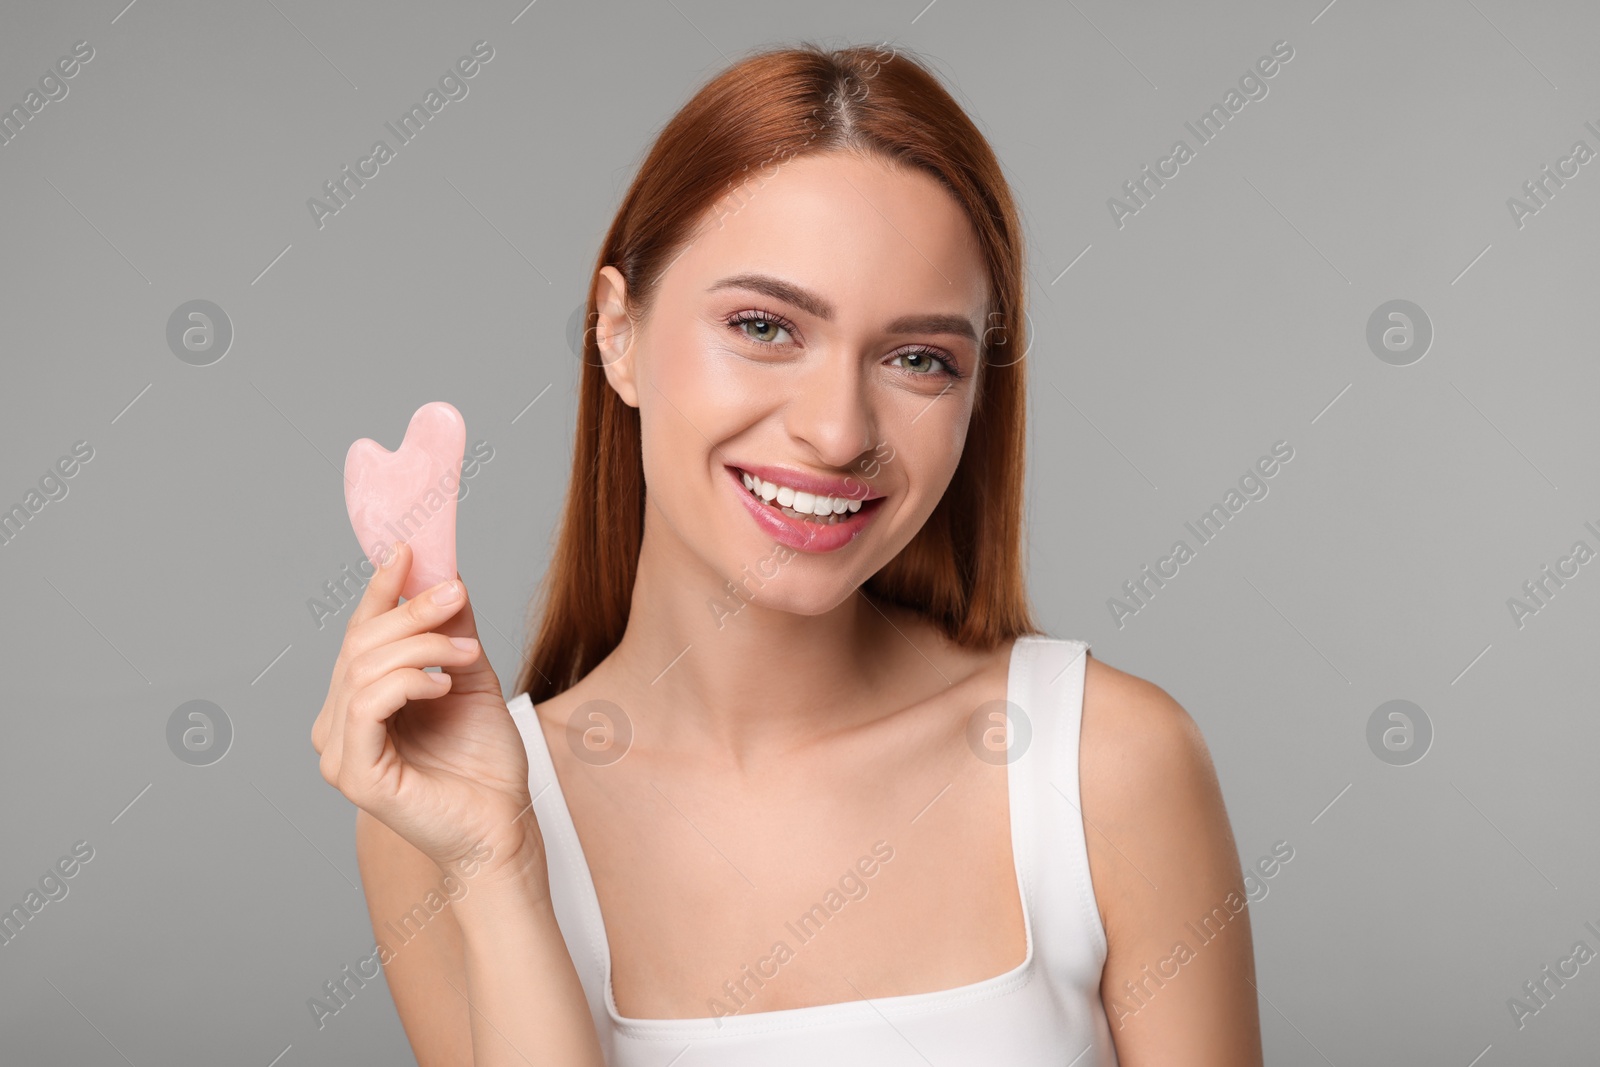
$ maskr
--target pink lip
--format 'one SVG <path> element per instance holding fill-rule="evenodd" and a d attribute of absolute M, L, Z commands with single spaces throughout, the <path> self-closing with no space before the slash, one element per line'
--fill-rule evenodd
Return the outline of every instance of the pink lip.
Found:
<path fill-rule="evenodd" d="M 799 551 L 822 553 L 834 551 L 850 544 L 863 532 L 881 507 L 882 493 L 867 498 L 858 511 L 844 513 L 838 523 L 821 524 L 795 518 L 758 499 L 744 487 L 739 468 L 727 467 L 731 486 L 748 512 L 762 530 L 778 542 Z M 778 481 L 760 471 L 782 471 L 774 468 L 744 468 L 766 480 Z M 825 479 L 810 478 L 812 483 L 829 481 Z M 803 485 L 789 483 L 792 487 L 804 489 Z M 826 495 L 846 495 L 835 491 Z"/>
<path fill-rule="evenodd" d="M 759 465 L 729 465 L 736 474 L 742 470 L 769 482 L 818 495 L 865 501 L 880 498 L 885 495 L 873 489 L 863 481 L 852 476 L 843 478 L 821 476 L 786 467 Z"/>

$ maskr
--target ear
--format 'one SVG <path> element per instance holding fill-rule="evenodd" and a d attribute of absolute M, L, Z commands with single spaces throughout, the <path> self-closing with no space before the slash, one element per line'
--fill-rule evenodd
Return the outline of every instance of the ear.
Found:
<path fill-rule="evenodd" d="M 596 277 L 596 312 L 595 337 L 604 371 L 610 384 L 625 404 L 635 408 L 639 406 L 636 380 L 635 331 L 627 306 L 626 281 L 615 267 L 606 264 Z"/>

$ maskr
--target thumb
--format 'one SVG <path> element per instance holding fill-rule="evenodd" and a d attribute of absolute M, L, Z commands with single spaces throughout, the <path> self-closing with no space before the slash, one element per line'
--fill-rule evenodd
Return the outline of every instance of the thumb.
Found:
<path fill-rule="evenodd" d="M 435 631 L 449 637 L 470 637 L 479 641 L 479 655 L 473 662 L 460 666 L 449 665 L 440 668 L 454 679 L 451 689 L 452 693 L 477 692 L 492 692 L 498 695 L 501 690 L 501 684 L 487 657 L 482 639 L 477 628 L 471 592 L 458 572 L 457 577 L 464 595 L 464 603 L 458 611 L 436 627 Z"/>

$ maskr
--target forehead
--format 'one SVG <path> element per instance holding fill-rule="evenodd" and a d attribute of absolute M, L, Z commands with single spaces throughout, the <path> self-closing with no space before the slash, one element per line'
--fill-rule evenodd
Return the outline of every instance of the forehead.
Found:
<path fill-rule="evenodd" d="M 970 318 L 981 336 L 988 299 L 988 280 L 976 232 L 952 194 L 928 173 L 847 152 L 806 156 L 747 172 L 748 178 L 712 205 L 691 245 L 668 271 L 667 285 L 694 289 L 692 297 L 727 275 L 749 272 L 774 275 L 824 296 L 836 308 L 836 319 L 869 326 L 902 312 L 951 312 Z"/>

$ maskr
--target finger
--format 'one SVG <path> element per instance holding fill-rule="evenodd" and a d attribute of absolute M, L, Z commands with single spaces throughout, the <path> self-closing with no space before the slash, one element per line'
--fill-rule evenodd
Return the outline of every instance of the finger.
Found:
<path fill-rule="evenodd" d="M 461 585 L 466 602 L 464 606 L 437 625 L 435 631 L 449 638 L 467 638 L 477 642 L 478 654 L 465 662 L 457 661 L 442 664 L 442 669 L 455 678 L 454 692 L 500 692 L 500 681 L 484 653 L 470 594 L 458 573 L 457 580 Z"/>
<path fill-rule="evenodd" d="M 408 575 L 413 557 L 412 551 L 406 542 L 398 541 L 390 549 L 388 558 L 379 560 L 381 565 L 368 584 L 364 593 L 348 621 L 347 632 L 397 606 L 401 590 Z"/>
<path fill-rule="evenodd" d="M 336 760 L 347 702 L 342 695 L 349 692 L 346 676 L 347 664 L 368 647 L 363 636 L 365 622 L 395 607 L 412 559 L 411 550 L 406 542 L 396 542 L 388 551 L 387 557 L 379 556 L 372 560 L 378 567 L 348 619 L 343 640 L 334 667 L 334 677 L 329 699 L 313 725 L 312 738 L 314 747 L 321 753 L 333 748 L 332 759 Z"/>
<path fill-rule="evenodd" d="M 467 591 L 459 575 L 452 582 L 443 584 L 368 622 L 359 635 L 353 635 L 349 643 L 353 651 L 344 675 L 345 691 L 353 693 L 385 674 L 378 665 L 388 665 L 388 669 L 439 665 L 455 682 L 445 691 L 461 693 L 501 693 L 501 683 L 483 651 Z M 337 758 L 342 746 L 347 711 L 333 721 L 328 743 Z M 452 584 L 459 590 L 458 599 L 439 604 L 436 596 Z M 474 641 L 473 648 L 461 649 L 452 644 L 453 638 Z M 412 649 L 395 658 L 389 650 L 400 646 Z M 391 633 L 402 635 L 384 642 Z"/>
<path fill-rule="evenodd" d="M 465 590 L 459 578 L 436 585 L 401 604 L 366 620 L 349 634 L 346 643 L 350 660 L 369 650 L 416 634 L 435 631 L 446 619 L 460 611 L 465 602 Z"/>
<path fill-rule="evenodd" d="M 410 701 L 439 696 L 449 691 L 452 684 L 447 674 L 401 667 L 360 691 L 349 700 L 338 765 L 340 788 L 353 790 L 358 796 L 366 793 L 386 774 L 394 770 L 384 765 L 387 742 L 387 720 Z"/>
<path fill-rule="evenodd" d="M 364 683 L 369 685 L 381 672 L 368 672 L 364 678 L 351 680 L 349 671 L 356 662 L 395 643 L 430 632 L 451 615 L 459 611 L 466 597 L 459 580 L 451 580 L 425 591 L 401 605 L 368 620 L 348 634 L 341 652 L 343 664 L 340 668 L 341 690 L 352 700 Z M 329 745 L 341 746 L 348 711 L 347 707 L 331 724 Z"/>
<path fill-rule="evenodd" d="M 424 633 L 379 646 L 362 653 L 350 661 L 345 674 L 346 684 L 350 692 L 354 693 L 379 680 L 397 669 L 406 667 L 421 668 L 445 665 L 465 666 L 478 658 L 481 649 L 475 639 L 455 638 L 439 633 Z M 467 642 L 470 647 L 463 648 L 455 644 L 457 640 Z"/>

